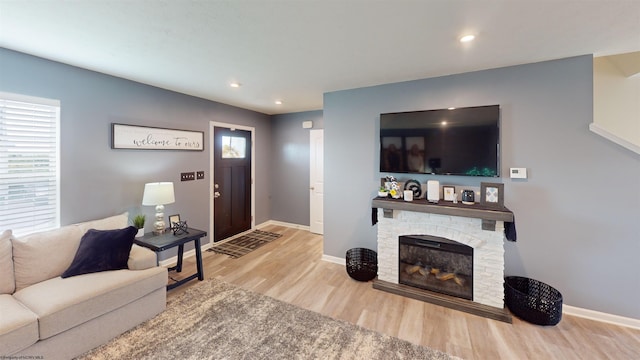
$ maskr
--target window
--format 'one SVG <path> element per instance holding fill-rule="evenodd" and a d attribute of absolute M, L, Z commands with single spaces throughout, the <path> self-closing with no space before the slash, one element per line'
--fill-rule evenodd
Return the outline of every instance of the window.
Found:
<path fill-rule="evenodd" d="M 222 158 L 238 158 L 243 159 L 245 158 L 246 142 L 245 137 L 222 136 Z"/>
<path fill-rule="evenodd" d="M 0 231 L 11 228 L 15 234 L 21 234 L 59 227 L 59 130 L 60 106 L 59 101 L 5 93 L 0 93 Z"/>

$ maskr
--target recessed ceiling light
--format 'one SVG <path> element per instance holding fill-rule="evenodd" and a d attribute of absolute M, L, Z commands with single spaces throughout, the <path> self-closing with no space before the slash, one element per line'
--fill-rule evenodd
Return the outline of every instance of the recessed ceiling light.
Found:
<path fill-rule="evenodd" d="M 442 121 L 441 124 L 442 126 L 446 126 L 447 125 L 447 121 Z"/>
<path fill-rule="evenodd" d="M 276 100 L 273 102 L 277 105 L 282 105 L 283 103 L 283 101 L 281 100 Z"/>
<path fill-rule="evenodd" d="M 231 82 L 229 85 L 231 86 L 229 87 L 238 88 L 242 85 L 240 83 L 236 82 Z"/>
<path fill-rule="evenodd" d="M 475 39 L 475 35 L 469 34 L 470 35 L 465 35 L 461 37 L 460 37 L 459 41 L 463 43 L 465 43 L 473 41 Z"/>
<path fill-rule="evenodd" d="M 449 107 L 448 110 L 453 110 L 457 108 L 454 107 Z"/>

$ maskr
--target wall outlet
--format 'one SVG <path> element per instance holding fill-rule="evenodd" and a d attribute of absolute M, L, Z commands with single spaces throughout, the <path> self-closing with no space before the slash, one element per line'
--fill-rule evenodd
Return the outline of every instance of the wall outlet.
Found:
<path fill-rule="evenodd" d="M 199 180 L 204 179 L 205 177 L 205 172 L 203 171 L 197 171 L 196 174 L 196 179 Z"/>
<path fill-rule="evenodd" d="M 193 172 L 184 172 L 182 173 L 181 174 L 181 181 L 186 181 L 195 180 L 195 173 Z"/>

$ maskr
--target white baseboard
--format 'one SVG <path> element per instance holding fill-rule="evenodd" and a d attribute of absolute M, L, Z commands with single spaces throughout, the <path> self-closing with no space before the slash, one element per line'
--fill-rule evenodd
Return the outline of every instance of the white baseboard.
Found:
<path fill-rule="evenodd" d="M 261 224 L 255 227 L 259 228 L 262 228 L 266 226 L 271 225 L 281 226 L 302 230 L 309 231 L 310 227 L 309 226 L 291 223 L 284 222 L 273 220 L 269 220 Z"/>
<path fill-rule="evenodd" d="M 324 254 L 323 253 L 321 260 L 337 264 L 344 266 L 346 266 L 346 259 L 344 258 L 336 257 Z"/>
<path fill-rule="evenodd" d="M 611 324 L 621 326 L 637 329 L 640 329 L 640 319 L 635 319 L 601 312 L 565 305 L 563 303 L 563 314 L 580 317 L 588 319 Z"/>

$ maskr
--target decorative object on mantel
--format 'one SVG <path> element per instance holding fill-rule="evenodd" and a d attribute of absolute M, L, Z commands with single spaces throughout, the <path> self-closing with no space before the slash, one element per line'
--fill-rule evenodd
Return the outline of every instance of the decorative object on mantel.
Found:
<path fill-rule="evenodd" d="M 463 204 L 468 205 L 473 205 L 475 202 L 475 195 L 473 190 L 469 190 L 467 189 L 462 191 L 461 199 Z"/>
<path fill-rule="evenodd" d="M 389 193 L 388 189 L 387 189 L 383 186 L 381 186 L 378 191 L 378 196 L 381 197 L 388 197 Z"/>
<path fill-rule="evenodd" d="M 200 131 L 192 131 L 153 127 L 141 126 L 112 123 L 112 140 L 111 145 L 112 149 L 162 150 L 179 150 L 200 151 L 204 151 L 204 132 Z"/>
<path fill-rule="evenodd" d="M 455 187 L 453 186 L 449 186 L 445 185 L 444 187 L 443 185 L 443 197 L 444 201 L 452 201 L 456 200 Z"/>
<path fill-rule="evenodd" d="M 396 198 L 394 199 L 400 198 L 399 189 L 400 191 L 399 186 L 396 178 L 392 176 L 387 176 L 386 178 L 385 187 L 389 189 L 389 192 L 392 198 Z"/>
<path fill-rule="evenodd" d="M 500 183 L 491 183 L 481 182 L 480 203 L 485 206 L 500 209 L 504 207 L 504 184 Z"/>
<path fill-rule="evenodd" d="M 435 180 L 430 180 L 428 181 L 427 182 L 427 195 L 426 197 L 429 202 L 434 203 L 438 203 L 440 199 L 440 190 L 439 181 Z"/>
<path fill-rule="evenodd" d="M 142 205 L 155 206 L 156 214 L 156 220 L 154 224 L 154 235 L 162 234 L 165 232 L 164 211 L 164 205 L 174 203 L 175 199 L 173 182 L 159 182 L 155 183 L 149 183 L 145 184 Z"/>
<path fill-rule="evenodd" d="M 403 196 L 405 201 L 413 201 L 413 198 L 414 194 L 412 190 L 404 190 Z"/>
<path fill-rule="evenodd" d="M 422 194 L 422 191 L 420 183 L 416 180 L 412 179 L 407 181 L 406 180 L 404 187 L 405 190 L 411 190 L 413 194 L 412 200 L 413 199 L 419 199 Z"/>

